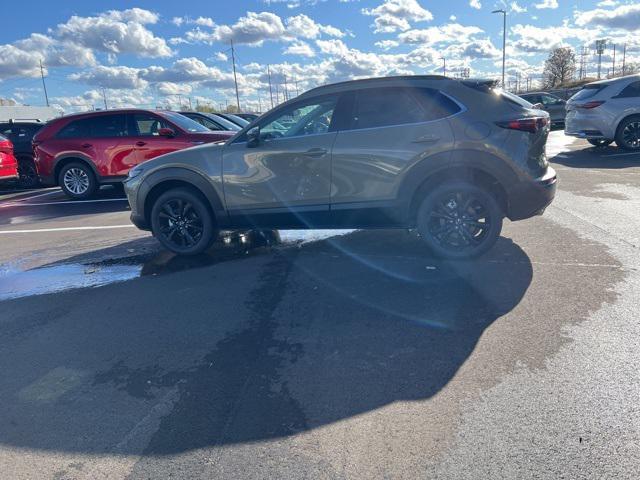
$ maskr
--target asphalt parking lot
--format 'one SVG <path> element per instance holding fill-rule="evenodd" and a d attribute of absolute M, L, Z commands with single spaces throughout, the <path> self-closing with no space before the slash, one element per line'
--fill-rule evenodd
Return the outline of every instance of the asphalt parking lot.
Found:
<path fill-rule="evenodd" d="M 640 154 L 627 154 L 613 147 L 597 149 L 553 131 L 547 151 L 560 180 L 558 195 L 543 217 L 505 225 L 502 238 L 490 253 L 474 262 L 444 262 L 431 257 L 414 235 L 404 231 L 284 232 L 270 236 L 230 236 L 202 257 L 182 260 L 163 251 L 152 237 L 130 226 L 126 201 L 117 190 L 104 188 L 95 200 L 69 203 L 58 189 L 0 193 L 0 432 L 0 477 L 14 479 L 283 478 L 637 478 L 640 470 L 640 329 L 638 310 L 640 295 Z"/>

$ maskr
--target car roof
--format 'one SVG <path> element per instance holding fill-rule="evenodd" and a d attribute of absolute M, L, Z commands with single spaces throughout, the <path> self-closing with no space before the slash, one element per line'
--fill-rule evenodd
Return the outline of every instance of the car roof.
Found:
<path fill-rule="evenodd" d="M 605 79 L 593 82 L 586 85 L 608 85 L 618 83 L 637 81 L 640 80 L 640 74 L 634 74 L 632 75 L 626 75 L 626 76 L 609 79 Z"/>
<path fill-rule="evenodd" d="M 167 113 L 179 113 L 174 111 L 166 110 L 143 109 L 135 108 L 123 108 L 121 109 L 114 109 L 98 110 L 86 112 L 82 112 L 65 115 L 58 118 L 68 119 L 72 119 L 102 115 L 118 113 L 153 113 L 161 115 Z"/>
<path fill-rule="evenodd" d="M 303 93 L 299 96 L 316 95 L 321 93 L 325 90 L 333 92 L 343 91 L 366 86 L 389 83 L 414 82 L 428 80 L 454 81 L 454 79 L 440 75 L 406 75 L 402 76 L 377 77 L 344 81 L 316 87 Z"/>

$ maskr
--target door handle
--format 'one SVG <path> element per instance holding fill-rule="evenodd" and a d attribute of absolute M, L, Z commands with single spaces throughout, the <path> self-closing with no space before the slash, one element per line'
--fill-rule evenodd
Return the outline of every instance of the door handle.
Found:
<path fill-rule="evenodd" d="M 88 148 L 92 147 L 92 144 L 87 143 L 80 145 L 84 148 Z"/>
<path fill-rule="evenodd" d="M 413 143 L 434 143 L 440 140 L 441 139 L 439 136 L 435 135 L 425 135 L 413 141 Z"/>
<path fill-rule="evenodd" d="M 307 150 L 305 153 L 306 156 L 317 157 L 323 156 L 327 153 L 327 149 L 321 148 L 314 148 Z"/>
<path fill-rule="evenodd" d="M 136 146 L 141 146 L 139 147 L 146 145 L 147 142 L 142 141 L 138 141 L 137 143 L 136 141 Z"/>

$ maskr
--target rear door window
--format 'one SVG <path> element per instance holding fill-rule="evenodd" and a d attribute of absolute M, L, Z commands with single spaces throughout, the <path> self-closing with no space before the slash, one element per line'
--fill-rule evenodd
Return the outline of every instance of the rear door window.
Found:
<path fill-rule="evenodd" d="M 169 123 L 157 116 L 149 114 L 134 114 L 134 125 L 137 131 L 134 133 L 140 136 L 159 136 L 159 130 L 162 128 L 172 128 Z"/>
<path fill-rule="evenodd" d="M 640 81 L 636 81 L 628 85 L 622 90 L 618 96 L 619 97 L 625 98 L 636 97 L 640 97 Z"/>
<path fill-rule="evenodd" d="M 462 109 L 455 102 L 435 89 L 424 88 L 383 87 L 361 90 L 357 91 L 351 124 L 351 129 L 375 128 L 432 121 L 455 114 Z"/>
<path fill-rule="evenodd" d="M 89 136 L 93 138 L 101 138 L 120 137 L 127 136 L 126 119 L 126 115 L 122 114 L 117 114 L 113 115 L 100 115 L 90 119 L 89 126 Z"/>

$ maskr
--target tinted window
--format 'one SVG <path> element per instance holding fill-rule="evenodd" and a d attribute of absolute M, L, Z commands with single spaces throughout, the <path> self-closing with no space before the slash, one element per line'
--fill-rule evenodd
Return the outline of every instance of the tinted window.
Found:
<path fill-rule="evenodd" d="M 271 117 L 265 124 L 261 125 L 261 137 L 266 138 L 288 137 L 315 134 L 323 134 L 329 131 L 337 101 L 337 97 L 325 97 L 291 105 Z"/>
<path fill-rule="evenodd" d="M 139 136 L 159 136 L 158 129 L 165 128 L 173 128 L 168 123 L 159 117 L 149 114 L 134 114 L 134 124 Z"/>
<path fill-rule="evenodd" d="M 223 129 L 220 125 L 206 117 L 201 116 L 197 115 L 187 114 L 183 114 L 193 120 L 197 122 L 210 130 L 218 131 Z"/>
<path fill-rule="evenodd" d="M 115 115 L 99 115 L 88 120 L 89 136 L 96 138 L 121 137 L 127 135 L 126 122 L 126 115 L 122 114 Z"/>
<path fill-rule="evenodd" d="M 556 97 L 549 95 L 541 95 L 541 100 L 544 105 L 555 105 L 563 103 L 564 102 L 560 99 Z"/>
<path fill-rule="evenodd" d="M 593 97 L 607 86 L 599 85 L 586 85 L 583 89 L 576 93 L 571 99 L 574 100 L 584 100 Z"/>
<path fill-rule="evenodd" d="M 58 138 L 75 138 L 88 137 L 90 132 L 89 125 L 90 119 L 82 119 L 80 120 L 72 121 L 61 129 L 56 136 Z"/>
<path fill-rule="evenodd" d="M 5 124 L 0 127 L 0 134 L 1 134 L 10 139 L 13 143 L 26 142 L 30 142 L 33 136 L 41 127 L 41 125 L 33 125 Z"/>
<path fill-rule="evenodd" d="M 617 96 L 622 97 L 640 97 L 640 81 L 637 81 L 630 84 L 622 90 L 620 94 Z"/>
<path fill-rule="evenodd" d="M 352 117 L 352 128 L 357 129 L 389 126 L 425 122 L 447 117 L 459 111 L 460 107 L 452 100 L 436 90 L 427 88 L 403 88 L 387 87 L 361 90 L 356 93 L 356 100 Z"/>
<path fill-rule="evenodd" d="M 167 117 L 171 121 L 183 130 L 192 133 L 204 133 L 209 132 L 209 129 L 197 122 L 178 113 L 174 112 L 163 112 L 163 115 Z"/>

